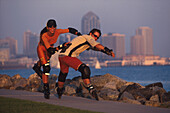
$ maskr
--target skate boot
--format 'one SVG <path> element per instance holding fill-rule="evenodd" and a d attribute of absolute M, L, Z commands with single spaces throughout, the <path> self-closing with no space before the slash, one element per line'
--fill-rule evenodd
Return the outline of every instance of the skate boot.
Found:
<path fill-rule="evenodd" d="M 35 64 L 33 64 L 35 65 L 31 68 L 37 73 L 38 77 L 39 75 L 42 80 L 42 75 L 41 66 L 38 66 L 37 63 Z"/>
<path fill-rule="evenodd" d="M 98 101 L 99 101 L 99 99 L 97 93 L 97 92 L 94 88 L 92 84 L 89 84 L 87 88 L 88 89 L 90 94 Z"/>
<path fill-rule="evenodd" d="M 45 99 L 49 99 L 50 97 L 49 85 L 50 84 L 46 83 L 44 85 L 44 97 Z"/>
<path fill-rule="evenodd" d="M 64 88 L 59 88 L 58 86 L 57 90 L 58 98 L 61 99 L 61 97 L 64 92 Z"/>

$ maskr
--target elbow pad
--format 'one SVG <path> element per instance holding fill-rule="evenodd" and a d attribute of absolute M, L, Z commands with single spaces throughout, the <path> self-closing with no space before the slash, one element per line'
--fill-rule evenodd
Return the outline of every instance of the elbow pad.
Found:
<path fill-rule="evenodd" d="M 112 53 L 111 53 L 113 50 L 106 47 L 103 48 L 105 49 L 100 51 L 108 55 L 112 55 Z"/>
<path fill-rule="evenodd" d="M 79 31 L 74 28 L 69 27 L 68 30 L 69 28 L 69 33 L 75 34 Z"/>

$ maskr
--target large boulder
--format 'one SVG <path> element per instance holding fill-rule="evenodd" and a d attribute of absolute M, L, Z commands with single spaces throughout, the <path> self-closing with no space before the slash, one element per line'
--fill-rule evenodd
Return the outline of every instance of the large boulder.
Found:
<path fill-rule="evenodd" d="M 70 84 L 66 86 L 65 85 L 65 89 L 64 94 L 67 95 L 72 96 L 76 96 L 76 91 L 77 87 L 75 85 L 71 84 Z"/>
<path fill-rule="evenodd" d="M 109 83 L 115 84 L 116 89 L 118 89 L 122 87 L 125 83 L 127 83 L 125 80 L 121 79 L 118 77 L 114 75 L 108 74 L 104 74 L 106 75 L 100 75 L 92 77 L 91 76 L 91 81 L 94 86 L 99 89 L 103 88 L 106 84 L 109 85 L 106 83 L 108 83 L 111 82 Z"/>
<path fill-rule="evenodd" d="M 104 88 L 103 87 L 100 91 L 99 96 L 105 100 L 111 100 L 116 101 L 119 95 L 119 92 L 116 90 Z"/>
<path fill-rule="evenodd" d="M 55 74 L 53 74 L 49 76 L 49 88 L 51 89 L 55 89 L 56 85 L 56 81 L 58 76 Z"/>
<path fill-rule="evenodd" d="M 11 80 L 13 83 L 12 87 L 10 87 L 10 89 L 23 90 L 24 90 L 27 85 L 27 80 L 24 78 L 20 76 L 22 75 L 17 74 L 15 75 L 12 77 L 11 76 Z"/>
<path fill-rule="evenodd" d="M 152 106 L 157 107 L 161 105 L 159 100 L 159 96 L 158 95 L 155 95 L 151 96 L 151 97 L 148 102 L 147 100 L 145 103 L 145 105 L 150 106 Z"/>
<path fill-rule="evenodd" d="M 146 88 L 153 87 L 157 87 L 155 86 L 163 88 L 163 84 L 160 82 L 155 82 L 157 83 L 153 83 L 145 86 Z"/>
<path fill-rule="evenodd" d="M 122 92 L 124 93 L 119 97 L 119 100 L 127 100 L 128 99 L 135 100 L 135 99 L 132 94 L 125 91 L 126 92 Z"/>
<path fill-rule="evenodd" d="M 122 86 L 119 90 L 120 92 L 118 100 L 120 100 L 120 98 L 124 92 L 128 92 L 128 93 L 132 94 L 135 99 L 143 97 L 143 95 L 139 92 L 137 91 L 143 88 L 142 87 L 142 86 L 136 83 L 133 83 L 133 84 L 126 86 L 127 85 Z"/>
<path fill-rule="evenodd" d="M 39 91 L 39 86 L 40 88 L 41 82 L 42 82 L 40 77 L 35 73 L 31 75 L 30 75 L 27 81 L 27 86 L 26 90 L 35 92 Z"/>
<path fill-rule="evenodd" d="M 11 80 L 10 76 L 9 76 L 5 74 L 4 75 L 0 75 L 0 88 L 4 88 L 9 89 L 13 84 Z"/>
<path fill-rule="evenodd" d="M 162 97 L 162 102 L 170 102 L 170 91 L 168 92 L 163 94 Z"/>

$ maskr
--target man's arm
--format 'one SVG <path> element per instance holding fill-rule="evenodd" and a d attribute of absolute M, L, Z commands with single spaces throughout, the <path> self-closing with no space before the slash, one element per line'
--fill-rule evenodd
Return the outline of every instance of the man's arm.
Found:
<path fill-rule="evenodd" d="M 99 51 L 100 51 L 104 53 L 113 57 L 115 57 L 115 55 L 112 50 L 108 48 L 103 46 L 104 45 L 98 44 L 94 47 L 94 49 L 92 50 Z"/>

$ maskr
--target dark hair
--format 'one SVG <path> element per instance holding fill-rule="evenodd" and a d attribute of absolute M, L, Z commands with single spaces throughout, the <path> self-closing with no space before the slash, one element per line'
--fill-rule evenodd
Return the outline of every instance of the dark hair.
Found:
<path fill-rule="evenodd" d="M 98 29 L 95 28 L 93 29 L 88 33 L 91 34 L 89 33 L 95 34 L 93 33 L 98 32 L 100 34 L 99 38 L 101 35 L 101 31 Z"/>
<path fill-rule="evenodd" d="M 49 21 L 48 19 L 47 26 L 47 27 L 45 27 L 41 30 L 40 35 L 40 36 L 46 32 L 47 32 L 47 28 L 48 27 L 53 27 L 51 26 L 56 27 L 57 26 L 56 21 L 52 19 L 50 19 Z"/>
<path fill-rule="evenodd" d="M 51 26 L 56 27 L 57 26 L 56 21 L 54 19 L 50 19 L 49 21 L 48 19 L 47 26 L 48 27 L 53 27 Z"/>
<path fill-rule="evenodd" d="M 41 30 L 40 35 L 40 36 L 46 32 L 47 32 L 47 28 L 45 27 Z"/>

